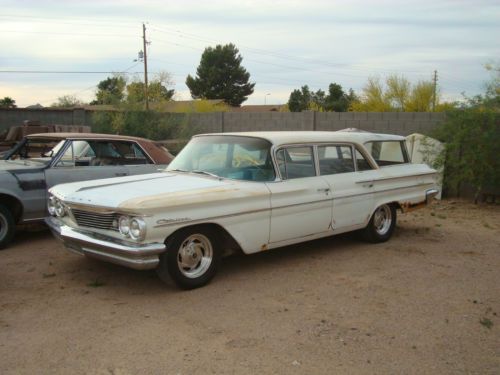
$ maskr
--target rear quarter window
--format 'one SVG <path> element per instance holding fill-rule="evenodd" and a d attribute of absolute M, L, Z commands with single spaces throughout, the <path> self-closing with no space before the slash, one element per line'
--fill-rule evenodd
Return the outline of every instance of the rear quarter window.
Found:
<path fill-rule="evenodd" d="M 380 167 L 391 165 L 408 163 L 409 161 L 408 156 L 406 151 L 406 147 L 403 141 L 373 141 L 365 143 L 365 147 Z"/>

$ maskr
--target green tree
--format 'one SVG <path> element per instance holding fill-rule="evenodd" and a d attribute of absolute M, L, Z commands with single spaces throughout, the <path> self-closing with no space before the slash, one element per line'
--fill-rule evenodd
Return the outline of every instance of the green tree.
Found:
<path fill-rule="evenodd" d="M 97 86 L 96 99 L 89 104 L 110 104 L 114 105 L 118 104 L 123 101 L 125 96 L 124 91 L 125 93 L 126 82 L 125 78 L 119 75 L 116 75 L 99 82 Z"/>
<path fill-rule="evenodd" d="M 66 95 L 59 97 L 55 103 L 51 104 L 51 107 L 62 108 L 71 108 L 85 105 L 85 103 L 83 102 L 75 96 L 73 95 Z"/>
<path fill-rule="evenodd" d="M 378 77 L 370 77 L 367 83 L 363 88 L 361 98 L 351 102 L 350 109 L 354 111 L 371 112 L 395 112 L 399 111 L 414 112 L 427 112 L 432 111 L 434 98 L 434 83 L 431 81 L 419 81 L 415 84 L 411 84 L 411 82 L 403 76 L 393 75 L 389 75 L 385 80 L 385 85 Z M 449 102 L 446 106 L 439 103 L 439 90 L 436 93 L 436 110 L 444 110 L 450 107 Z"/>
<path fill-rule="evenodd" d="M 351 102 L 357 100 L 357 97 L 352 89 L 349 89 L 348 95 L 344 92 L 341 85 L 332 82 L 329 86 L 327 94 L 321 89 L 312 93 L 307 85 L 303 86 L 300 90 L 296 89 L 291 93 L 287 104 L 290 111 L 293 112 L 299 112 L 304 110 L 327 111 L 332 111 L 343 112 L 348 110 Z"/>
<path fill-rule="evenodd" d="M 239 106 L 253 93 L 254 89 L 255 83 L 249 83 L 250 75 L 245 68 L 241 66 L 242 58 L 234 44 L 227 44 L 226 46 L 218 45 L 214 48 L 210 47 L 205 48 L 198 66 L 195 79 L 189 74 L 186 79 L 186 84 L 190 90 L 191 96 L 195 99 L 221 99 L 233 106 Z"/>
<path fill-rule="evenodd" d="M 165 101 L 171 100 L 175 93 L 175 89 L 168 89 L 167 87 L 173 84 L 169 73 L 163 72 L 158 74 L 155 78 L 148 83 L 148 97 L 150 103 L 159 103 Z M 144 83 L 140 81 L 134 81 L 126 86 L 127 96 L 127 101 L 132 104 L 135 103 L 145 103 L 145 92 Z"/>
<path fill-rule="evenodd" d="M 392 111 L 393 107 L 391 106 L 390 102 L 384 92 L 384 88 L 379 78 L 371 77 L 363 88 L 362 93 L 360 100 L 356 102 L 351 104 L 351 108 L 353 111 L 366 112 L 385 112 Z"/>
<path fill-rule="evenodd" d="M 10 97 L 5 97 L 1 99 L 0 100 L 0 108 L 15 108 L 18 106 L 15 104 L 15 100 Z"/>
<path fill-rule="evenodd" d="M 386 99 L 391 105 L 395 109 L 399 111 L 406 111 L 410 97 L 413 93 L 411 90 L 411 85 L 410 81 L 403 76 L 393 75 L 389 75 L 386 80 L 387 90 L 385 94 Z"/>
<path fill-rule="evenodd" d="M 312 95 L 308 86 L 309 85 L 303 85 L 300 90 L 296 89 L 290 95 L 288 103 L 288 107 L 291 112 L 300 112 L 309 109 L 310 105 L 312 101 Z"/>
<path fill-rule="evenodd" d="M 344 112 L 348 110 L 351 98 L 343 91 L 342 86 L 336 83 L 330 83 L 328 90 L 328 94 L 325 99 L 324 109 L 327 111 Z M 354 94 L 351 88 L 350 93 Z"/>
<path fill-rule="evenodd" d="M 433 110 L 434 92 L 434 83 L 429 81 L 420 81 L 412 87 L 410 98 L 406 107 L 406 111 L 413 112 L 429 112 Z M 437 105 L 439 105 L 438 99 L 436 101 Z M 439 95 L 437 92 L 436 94 L 437 98 Z"/>

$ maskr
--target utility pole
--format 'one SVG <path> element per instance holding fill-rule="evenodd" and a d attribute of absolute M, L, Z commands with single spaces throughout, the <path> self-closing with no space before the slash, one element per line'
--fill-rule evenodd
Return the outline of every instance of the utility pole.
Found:
<path fill-rule="evenodd" d="M 143 24 L 143 54 L 144 68 L 145 98 L 145 102 L 146 110 L 149 110 L 149 106 L 148 87 L 148 83 L 147 62 L 147 43 L 148 43 L 146 39 L 146 28 L 144 22 Z"/>
<path fill-rule="evenodd" d="M 437 83 L 438 79 L 437 74 L 437 70 L 434 70 L 433 83 L 433 96 L 432 111 L 435 112 L 436 103 L 437 97 Z"/>

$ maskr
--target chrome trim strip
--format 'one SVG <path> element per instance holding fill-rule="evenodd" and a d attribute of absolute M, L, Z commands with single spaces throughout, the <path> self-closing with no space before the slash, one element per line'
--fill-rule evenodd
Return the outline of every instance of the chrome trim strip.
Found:
<path fill-rule="evenodd" d="M 424 172 L 422 173 L 409 175 L 390 177 L 385 177 L 372 179 L 366 180 L 356 181 L 357 184 L 365 183 L 370 182 L 384 181 L 389 180 L 405 178 L 412 177 L 417 177 L 429 175 L 434 175 L 437 173 L 435 172 Z"/>
<path fill-rule="evenodd" d="M 419 184 L 402 187 L 381 190 L 379 191 L 372 191 L 364 193 L 334 197 L 326 199 L 319 200 L 311 202 L 299 203 L 283 206 L 267 208 L 236 213 L 223 215 L 197 219 L 192 220 L 188 221 L 177 222 L 162 224 L 154 226 L 154 228 L 166 227 L 173 226 L 181 224 L 193 224 L 232 217 L 262 212 L 282 209 L 292 207 L 301 206 L 311 204 L 350 198 L 358 196 L 362 196 L 372 194 L 377 194 L 395 190 L 408 189 L 418 187 L 429 186 L 427 185 L 433 186 L 433 183 L 426 183 L 424 184 Z"/>
<path fill-rule="evenodd" d="M 333 197 L 334 200 L 350 198 L 357 196 L 361 196 L 365 195 L 382 193 L 390 191 L 405 189 L 409 189 L 410 188 L 427 186 L 429 185 L 434 186 L 434 184 L 432 183 L 426 183 L 422 184 L 418 184 L 404 187 L 393 188 L 376 191 L 372 191 L 364 193 L 359 194 L 345 195 L 346 196 Z"/>
<path fill-rule="evenodd" d="M 190 224 L 228 218 L 231 217 L 239 216 L 243 215 L 276 210 L 292 207 L 294 207 L 312 204 L 325 202 L 334 200 L 330 198 L 328 199 L 317 200 L 311 202 L 299 203 L 283 206 L 266 208 L 254 210 L 247 211 L 243 212 L 216 216 L 205 218 L 195 219 L 187 221 L 179 221 L 168 223 L 155 225 L 154 228 L 166 227 L 189 223 Z"/>

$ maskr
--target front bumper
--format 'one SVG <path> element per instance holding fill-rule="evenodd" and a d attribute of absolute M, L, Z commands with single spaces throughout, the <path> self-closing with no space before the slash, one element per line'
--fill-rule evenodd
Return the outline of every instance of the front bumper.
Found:
<path fill-rule="evenodd" d="M 162 243 L 138 244 L 123 242 L 113 238 L 72 228 L 66 225 L 58 219 L 54 217 L 46 217 L 45 222 L 48 226 L 56 238 L 60 239 L 68 250 L 97 259 L 139 270 L 152 269 L 156 268 L 159 263 L 159 254 L 165 251 L 165 245 Z"/>

